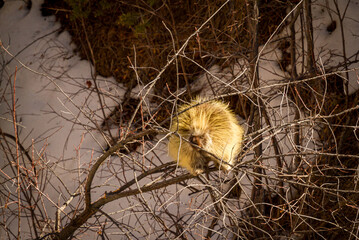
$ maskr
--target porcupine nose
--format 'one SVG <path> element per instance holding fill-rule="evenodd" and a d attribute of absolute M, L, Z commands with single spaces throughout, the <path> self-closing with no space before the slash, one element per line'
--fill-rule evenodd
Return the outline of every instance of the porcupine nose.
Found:
<path fill-rule="evenodd" d="M 198 145 L 199 147 L 203 147 L 202 145 L 202 141 L 200 136 L 196 136 L 192 135 L 189 137 L 189 141 L 194 144 Z"/>

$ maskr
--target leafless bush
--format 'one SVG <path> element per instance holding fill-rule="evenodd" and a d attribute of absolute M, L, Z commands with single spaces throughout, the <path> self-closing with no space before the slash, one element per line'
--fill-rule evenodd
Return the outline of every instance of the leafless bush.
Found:
<path fill-rule="evenodd" d="M 194 31 L 180 47 L 173 47 L 173 51 L 154 79 L 144 85 L 140 78 L 141 66 L 137 66 L 135 58 L 130 61 L 140 90 L 135 95 L 132 90 L 120 98 L 112 90 L 121 86 L 111 85 L 93 72 L 91 79 L 76 79 L 66 75 L 56 64 L 43 63 L 41 72 L 36 72 L 16 58 L 19 68 L 47 81 L 62 97 L 58 106 L 47 113 L 70 124 L 70 132 L 63 132 L 62 128 L 33 130 L 40 134 L 34 139 L 22 133 L 24 125 L 17 113 L 17 70 L 8 69 L 10 52 L 2 45 L 3 61 L 1 67 L 3 121 L 9 121 L 12 127 L 11 133 L 1 128 L 1 205 L 1 235 L 7 238 L 58 239 L 78 239 L 91 238 L 114 239 L 329 239 L 339 238 L 354 239 L 359 238 L 358 173 L 359 148 L 358 127 L 359 92 L 353 90 L 349 95 L 351 80 L 355 75 L 358 52 L 349 54 L 345 48 L 346 36 L 344 32 L 347 11 L 339 8 L 338 0 L 324 5 L 319 2 L 304 0 L 288 5 L 288 14 L 266 40 L 264 45 L 260 45 L 258 21 L 262 14 L 259 10 L 260 0 L 246 1 L 248 36 L 252 44 L 246 54 L 226 56 L 228 64 L 209 68 L 194 60 L 186 50 L 190 41 L 199 36 L 229 1 L 217 7 L 206 21 Z M 194 177 L 168 159 L 166 151 L 167 138 L 171 133 L 167 128 L 179 104 L 190 95 L 189 90 L 229 102 L 234 111 L 242 117 L 247 130 L 244 148 L 234 171 L 229 174 L 210 168 L 208 173 Z M 179 75 L 180 58 L 195 62 L 204 72 L 190 87 L 172 89 L 163 87 L 163 96 L 153 90 L 168 67 L 174 64 Z M 342 48 L 335 52 L 317 47 L 314 32 L 318 27 L 313 24 L 313 10 L 318 8 L 333 19 L 327 32 L 341 31 Z M 47 147 L 61 142 L 62 154 L 53 157 L 47 151 Z M 73 133 L 83 134 L 76 146 L 71 140 Z M 71 84 L 78 90 L 70 91 L 64 90 L 66 84 Z M 86 93 L 87 99 L 75 99 L 82 92 Z M 92 138 L 92 147 L 82 140 Z M 54 67 L 60 74 L 54 76 Z M 168 34 L 175 35 L 168 27 Z"/>

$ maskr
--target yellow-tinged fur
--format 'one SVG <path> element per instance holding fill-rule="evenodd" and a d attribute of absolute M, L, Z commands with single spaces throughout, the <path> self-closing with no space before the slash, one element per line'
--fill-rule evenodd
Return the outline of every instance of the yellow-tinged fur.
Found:
<path fill-rule="evenodd" d="M 217 101 L 212 101 L 201 104 L 206 99 L 197 98 L 189 104 L 184 104 L 178 109 L 179 115 L 173 119 L 170 129 L 173 132 L 177 132 L 179 136 L 174 134 L 170 137 L 168 146 L 169 150 L 169 155 L 181 166 L 185 168 L 194 175 L 202 173 L 208 162 L 212 160 L 222 169 L 229 171 L 235 164 L 236 159 L 241 149 L 244 132 L 243 128 L 239 125 L 235 115 L 229 110 L 227 105 Z M 193 144 L 200 146 L 200 148 L 193 146 Z"/>

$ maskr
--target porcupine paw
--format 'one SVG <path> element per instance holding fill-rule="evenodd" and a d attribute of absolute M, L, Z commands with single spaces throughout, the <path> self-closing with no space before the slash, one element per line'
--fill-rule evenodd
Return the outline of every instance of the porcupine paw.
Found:
<path fill-rule="evenodd" d="M 204 169 L 194 169 L 192 173 L 193 175 L 198 176 L 196 175 L 201 175 L 204 171 Z"/>
<path fill-rule="evenodd" d="M 205 158 L 201 156 L 198 156 L 193 160 L 192 165 L 192 174 L 194 175 L 198 175 L 202 174 L 205 170 L 205 167 L 206 169 L 208 163 L 206 159 Z"/>
<path fill-rule="evenodd" d="M 214 161 L 216 168 L 223 170 L 227 173 L 232 170 L 233 167 L 230 165 L 231 164 L 223 161 L 219 162 L 218 161 Z"/>

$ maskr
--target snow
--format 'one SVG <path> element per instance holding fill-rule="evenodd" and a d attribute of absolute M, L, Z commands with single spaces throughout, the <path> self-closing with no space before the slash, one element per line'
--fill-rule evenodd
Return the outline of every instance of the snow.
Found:
<path fill-rule="evenodd" d="M 86 81 L 92 81 L 91 73 L 93 70 L 90 63 L 73 54 L 73 47 L 70 36 L 67 32 L 57 33 L 60 26 L 53 17 L 42 17 L 40 11 L 41 1 L 33 1 L 32 7 L 30 11 L 26 9 L 23 2 L 19 1 L 7 2 L 1 10 L 0 19 L 0 34 L 2 43 L 9 52 L 16 56 L 16 60 L 7 54 L 3 54 L 4 62 L 12 61 L 6 67 L 6 73 L 10 79 L 14 79 L 16 66 L 16 96 L 17 100 L 16 109 L 17 116 L 25 127 L 21 131 L 20 137 L 30 135 L 24 143 L 28 147 L 31 143 L 31 139 L 46 138 L 48 143 L 47 153 L 57 160 L 73 156 L 74 147 L 80 144 L 82 134 L 86 133 L 87 129 L 73 129 L 73 124 L 65 119 L 72 119 L 78 123 L 89 124 L 93 121 L 99 121 L 100 109 L 98 103 L 98 98 L 91 89 L 86 87 Z M 98 76 L 97 82 L 100 90 L 112 96 L 106 99 L 108 105 L 113 106 L 123 93 L 120 85 L 112 78 L 106 79 Z M 8 85 L 5 89 L 6 82 L 2 81 L 2 90 L 5 91 L 7 102 L 11 105 L 11 89 Z M 11 119 L 11 113 L 6 105 L 2 102 L 1 109 L 2 116 Z M 2 130 L 8 132 L 13 132 L 13 127 L 11 123 L 2 123 Z M 92 137 L 87 134 L 84 141 Z M 65 147 L 64 139 L 69 138 Z"/>
<path fill-rule="evenodd" d="M 7 80 L 14 82 L 16 72 L 16 112 L 17 120 L 20 124 L 18 128 L 20 142 L 26 148 L 34 149 L 36 158 L 40 157 L 44 164 L 51 167 L 64 185 L 60 183 L 56 177 L 51 177 L 51 184 L 58 185 L 57 190 L 50 188 L 45 192 L 49 199 L 59 199 L 59 192 L 66 186 L 72 194 L 78 186 L 73 182 L 83 178 L 81 168 L 88 167 L 89 161 L 99 155 L 101 148 L 105 146 L 105 141 L 100 134 L 88 128 L 94 128 L 96 121 L 99 125 L 102 113 L 99 103 L 98 97 L 92 89 L 87 87 L 86 81 L 93 81 L 91 74 L 93 70 L 90 63 L 81 59 L 73 53 L 73 46 L 70 35 L 66 32 L 59 33 L 60 24 L 55 21 L 55 17 L 41 17 L 40 7 L 43 1 L 33 0 L 31 10 L 27 10 L 23 1 L 7 1 L 0 11 L 0 39 L 8 54 L 1 50 L 2 64 L 5 70 L 2 74 L 1 89 L 4 99 L 0 104 L 1 128 L 3 132 L 14 135 L 14 129 L 12 121 L 12 89 Z M 124 92 L 123 88 L 112 78 L 98 77 L 96 81 L 100 90 L 110 96 L 104 100 L 107 106 L 114 106 Z M 54 216 L 54 202 L 49 201 L 46 210 L 50 216 Z M 3 155 L 2 167 L 7 166 Z M 90 127 L 79 127 L 82 124 Z M 105 109 L 106 114 L 111 109 Z M 46 154 L 41 156 L 42 151 Z M 10 54 L 15 55 L 14 59 Z"/>
<path fill-rule="evenodd" d="M 314 42 L 317 47 L 315 49 L 315 54 L 320 62 L 330 61 L 330 63 L 324 65 L 327 67 L 335 66 L 344 61 L 343 58 L 343 42 L 344 42 L 346 55 L 349 61 L 355 61 L 358 51 L 359 29 L 358 15 L 359 9 L 359 5 L 358 1 L 337 1 L 338 5 L 339 15 L 333 1 L 319 1 L 312 9 L 313 16 Z M 359 89 L 359 84 L 357 71 L 351 71 L 349 74 L 349 95 Z M 327 28 L 334 20 L 336 23 L 336 30 L 331 33 L 327 32 Z M 350 69 L 359 69 L 359 63 L 350 64 Z M 340 23 L 340 18 L 343 18 L 343 32 L 344 38 L 342 38 Z M 337 70 L 345 70 L 343 67 Z M 332 11 L 327 10 L 328 6 Z M 333 54 L 337 56 L 332 57 Z"/>

